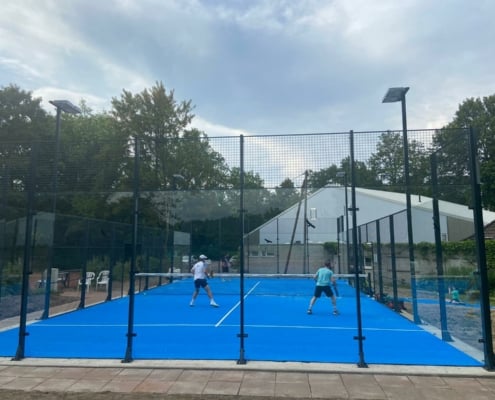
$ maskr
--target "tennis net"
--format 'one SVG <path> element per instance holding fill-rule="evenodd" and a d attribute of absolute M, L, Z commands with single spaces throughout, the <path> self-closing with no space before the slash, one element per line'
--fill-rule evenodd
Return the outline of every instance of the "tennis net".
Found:
<path fill-rule="evenodd" d="M 313 274 L 244 274 L 242 284 L 244 293 L 252 295 L 265 296 L 311 296 L 314 290 L 315 283 Z M 136 273 L 136 291 L 159 295 L 190 295 L 194 289 L 193 275 L 189 273 Z M 239 274 L 225 273 L 219 273 L 208 279 L 208 284 L 216 296 L 223 295 L 239 295 L 241 291 L 241 278 Z M 351 295 L 353 291 L 354 274 L 335 274 L 338 295 L 346 294 Z M 361 274 L 359 279 L 365 279 L 367 275 Z"/>

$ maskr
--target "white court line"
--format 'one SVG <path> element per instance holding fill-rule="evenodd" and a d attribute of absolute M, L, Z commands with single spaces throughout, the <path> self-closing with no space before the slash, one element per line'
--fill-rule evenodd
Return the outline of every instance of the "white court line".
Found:
<path fill-rule="evenodd" d="M 31 326 L 33 327 L 49 328 L 50 327 L 128 327 L 128 324 L 42 324 L 39 324 Z M 209 324 L 186 324 L 174 323 L 172 324 L 133 324 L 134 327 L 212 327 L 215 325 Z"/>
<path fill-rule="evenodd" d="M 215 328 L 221 325 L 224 320 L 241 304 L 239 300 L 215 325 L 207 324 L 134 324 L 133 327 L 209 327 L 214 326 Z M 47 324 L 45 325 L 37 324 L 32 326 L 41 327 L 127 327 L 127 324 Z M 245 300 L 250 293 L 262 282 L 259 281 L 245 294 L 244 298 Z M 237 325 L 228 325 L 231 326 L 239 326 Z"/>
<path fill-rule="evenodd" d="M 215 327 L 219 327 L 223 322 L 235 309 L 239 307 L 240 303 L 240 301 L 238 301 L 215 325 Z M 259 281 L 248 291 L 249 292 L 245 294 L 244 299 L 244 301 L 251 292 L 262 282 L 260 281 Z"/>
<path fill-rule="evenodd" d="M 247 328 L 255 328 L 278 329 L 301 329 L 336 330 L 356 330 L 357 327 L 328 326 L 317 326 L 295 325 L 262 325 L 250 324 L 244 326 Z M 422 329 L 404 329 L 382 328 L 363 328 L 363 331 L 380 331 L 403 332 L 421 332 L 430 333 Z M 223 327 L 234 327 L 239 326 L 234 324 L 228 324 Z"/>
<path fill-rule="evenodd" d="M 275 329 L 305 329 L 328 330 L 356 330 L 356 327 L 328 326 L 323 326 L 291 325 L 265 325 L 249 324 L 244 326 L 248 328 Z M 49 327 L 128 327 L 128 324 L 64 324 L 48 325 L 37 324 L 30 327 L 48 328 Z M 214 327 L 218 327 L 220 322 L 214 325 L 210 324 L 179 324 L 175 323 L 171 324 L 134 324 L 133 327 Z M 363 331 L 379 331 L 402 332 L 422 332 L 430 334 L 431 333 L 422 329 L 403 329 L 381 328 L 363 328 Z M 239 324 L 226 324 L 222 327 L 239 327 Z M 234 306 L 221 321 L 225 319 L 227 315 L 231 313 L 237 306 Z"/>

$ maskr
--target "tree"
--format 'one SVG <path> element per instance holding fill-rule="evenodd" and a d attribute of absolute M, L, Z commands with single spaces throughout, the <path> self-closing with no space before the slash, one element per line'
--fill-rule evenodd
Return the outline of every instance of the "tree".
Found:
<path fill-rule="evenodd" d="M 141 173 L 142 185 L 157 190 L 171 188 L 173 174 L 178 173 L 175 168 L 170 168 L 177 157 L 177 150 L 178 140 L 193 118 L 192 112 L 191 101 L 176 103 L 173 90 L 168 93 L 162 83 L 157 83 L 151 90 L 146 89 L 135 95 L 123 89 L 122 97 L 112 99 L 112 109 L 110 113 L 114 118 L 118 129 L 130 140 L 138 137 L 141 145 Z"/>
<path fill-rule="evenodd" d="M 322 169 L 318 171 L 310 171 L 308 177 L 308 187 L 312 190 L 319 189 L 327 185 L 335 182 L 336 175 L 339 169 L 334 163 L 330 167 Z"/>
<path fill-rule="evenodd" d="M 402 134 L 397 132 L 389 132 L 391 131 L 382 134 L 375 153 L 369 158 L 368 163 L 375 179 L 387 184 L 394 190 L 404 187 L 405 180 L 404 173 L 404 150 Z M 421 191 L 424 185 L 428 171 L 427 167 L 428 159 L 425 153 L 424 144 L 414 140 L 408 142 L 409 160 L 410 186 L 417 192 Z"/>
<path fill-rule="evenodd" d="M 290 207 L 298 202 L 300 198 L 300 193 L 295 187 L 294 183 L 291 179 L 287 178 L 278 186 L 277 186 L 271 196 L 270 205 L 274 215 Z"/>
<path fill-rule="evenodd" d="M 128 157 L 128 139 L 117 129 L 112 117 L 108 113 L 94 114 L 82 101 L 81 106 L 82 114 L 77 116 L 63 115 L 63 133 L 60 138 L 59 184 L 60 196 L 57 207 L 60 212 L 64 213 L 89 216 L 95 218 L 112 219 L 114 210 L 107 204 L 113 204 L 112 200 L 116 191 L 126 190 L 131 191 L 131 187 L 122 187 L 122 164 Z"/>
<path fill-rule="evenodd" d="M 254 215 L 264 215 L 270 207 L 270 192 L 264 188 L 264 181 L 258 174 L 251 171 L 244 172 L 244 203 L 247 214 Z M 228 202 L 234 209 L 238 210 L 239 206 L 240 190 L 241 186 L 240 177 L 240 170 L 237 166 L 231 169 L 228 179 L 228 187 L 234 190 L 231 190 L 225 193 L 228 198 Z"/>
<path fill-rule="evenodd" d="M 0 136 L 2 140 L 2 146 L 0 150 L 0 176 L 5 205 L 9 203 L 18 207 L 24 202 L 25 196 L 20 193 L 26 190 L 26 182 L 29 169 L 29 162 L 33 141 L 53 140 L 54 134 L 54 124 L 50 125 L 51 121 L 47 114 L 41 107 L 41 98 L 33 98 L 32 93 L 22 90 L 17 85 L 11 85 L 0 88 Z M 45 152 L 49 146 L 38 146 L 38 160 L 37 171 L 40 176 L 49 171 L 52 161 Z M 53 145 L 49 147 L 51 155 Z M 8 196 L 9 201 L 5 200 Z"/>
<path fill-rule="evenodd" d="M 176 102 L 173 91 L 167 92 L 162 83 L 158 82 L 155 86 L 135 95 L 124 90 L 120 98 L 113 98 L 111 114 L 115 121 L 118 130 L 126 136 L 130 144 L 128 152 L 129 156 L 134 154 L 132 138 L 138 138 L 140 146 L 140 188 L 147 193 L 151 204 L 158 209 L 169 210 L 178 204 L 172 204 L 167 192 L 175 190 L 200 190 L 218 188 L 226 185 L 226 177 L 228 170 L 222 156 L 211 147 L 206 135 L 195 129 L 187 129 L 193 118 L 191 101 Z M 132 172 L 134 163 L 130 156 L 123 165 L 122 183 L 129 187 L 131 183 Z M 178 175 L 181 179 L 177 180 Z"/>
<path fill-rule="evenodd" d="M 3 142 L 29 143 L 34 139 L 49 139 L 53 138 L 54 124 L 53 129 L 49 128 L 50 120 L 46 112 L 41 106 L 41 98 L 32 98 L 32 92 L 21 90 L 17 85 L 11 85 L 0 88 L 0 132 Z"/>
<path fill-rule="evenodd" d="M 468 149 L 468 133 L 471 126 L 475 131 L 478 137 L 478 150 L 483 197 L 482 195 L 483 206 L 491 210 L 495 210 L 495 122 L 495 94 L 481 98 L 469 98 L 460 104 L 453 120 L 435 135 L 433 144 L 440 157 L 439 173 L 440 189 L 444 196 L 454 201 L 466 204 L 470 202 L 469 186 Z"/>

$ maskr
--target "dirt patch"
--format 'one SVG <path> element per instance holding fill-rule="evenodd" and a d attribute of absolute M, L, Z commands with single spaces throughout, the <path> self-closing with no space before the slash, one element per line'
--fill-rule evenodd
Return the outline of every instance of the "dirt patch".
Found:
<path fill-rule="evenodd" d="M 0 320 L 17 316 L 19 315 L 21 306 L 21 295 L 8 295 L 0 298 Z M 43 310 L 45 305 L 45 298 L 44 293 L 36 293 L 28 296 L 27 312 L 29 313 Z M 78 301 L 79 297 L 63 295 L 54 295 L 52 294 L 50 298 L 50 306 L 54 307 Z"/>

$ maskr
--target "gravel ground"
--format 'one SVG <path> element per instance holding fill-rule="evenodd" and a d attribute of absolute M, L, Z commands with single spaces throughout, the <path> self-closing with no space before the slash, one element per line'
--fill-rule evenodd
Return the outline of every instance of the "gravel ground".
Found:
<path fill-rule="evenodd" d="M 482 333 L 481 318 L 479 308 L 461 305 L 446 304 L 447 324 L 446 328 L 450 335 L 479 350 L 483 349 L 478 340 L 482 338 Z M 440 310 L 438 305 L 424 304 L 418 306 L 419 314 L 422 321 L 441 330 L 441 325 Z"/>

